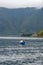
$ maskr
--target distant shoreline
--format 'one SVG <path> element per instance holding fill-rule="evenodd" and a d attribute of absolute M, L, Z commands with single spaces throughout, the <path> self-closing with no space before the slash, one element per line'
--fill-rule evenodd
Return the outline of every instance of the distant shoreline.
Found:
<path fill-rule="evenodd" d="M 19 39 L 30 40 L 43 40 L 43 37 L 7 37 L 9 36 L 5 37 L 7 36 L 3 37 L 4 36 L 0 37 L 0 39 L 10 39 L 8 40 L 12 39 L 16 39 L 21 40 Z"/>

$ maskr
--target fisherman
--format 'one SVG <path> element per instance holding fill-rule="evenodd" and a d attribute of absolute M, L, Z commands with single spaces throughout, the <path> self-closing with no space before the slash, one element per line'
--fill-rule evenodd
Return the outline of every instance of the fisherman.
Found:
<path fill-rule="evenodd" d="M 23 45 L 25 45 L 25 41 L 24 40 L 20 40 L 20 44 Z"/>

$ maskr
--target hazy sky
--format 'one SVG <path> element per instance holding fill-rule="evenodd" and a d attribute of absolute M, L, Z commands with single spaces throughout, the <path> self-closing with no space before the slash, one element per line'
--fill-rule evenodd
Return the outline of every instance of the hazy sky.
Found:
<path fill-rule="evenodd" d="M 0 0 L 0 7 L 4 7 L 13 8 L 26 7 L 40 7 L 38 8 L 43 7 L 43 0 Z"/>

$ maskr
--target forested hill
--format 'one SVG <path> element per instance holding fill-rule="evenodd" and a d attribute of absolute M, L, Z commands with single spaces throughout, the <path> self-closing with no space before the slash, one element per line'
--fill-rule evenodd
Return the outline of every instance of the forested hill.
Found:
<path fill-rule="evenodd" d="M 0 36 L 1 36 L 5 35 L 3 36 L 11 35 L 16 36 L 17 35 L 19 36 L 23 33 L 27 33 L 25 34 L 30 33 L 35 33 L 42 29 L 43 29 L 43 8 L 39 9 L 33 8 L 19 8 L 15 9 L 1 8 L 0 6 Z"/>

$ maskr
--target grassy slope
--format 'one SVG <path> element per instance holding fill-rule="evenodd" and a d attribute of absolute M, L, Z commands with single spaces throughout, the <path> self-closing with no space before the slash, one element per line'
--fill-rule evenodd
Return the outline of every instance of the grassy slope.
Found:
<path fill-rule="evenodd" d="M 41 9 L 30 8 L 26 8 L 14 9 L 0 8 L 0 34 L 1 36 L 5 35 L 3 36 L 10 35 L 14 35 L 12 36 L 17 35 L 22 35 L 20 34 L 25 33 L 26 34 L 27 33 L 32 34 L 30 33 L 35 33 L 42 29 L 43 29 L 43 8 Z"/>

